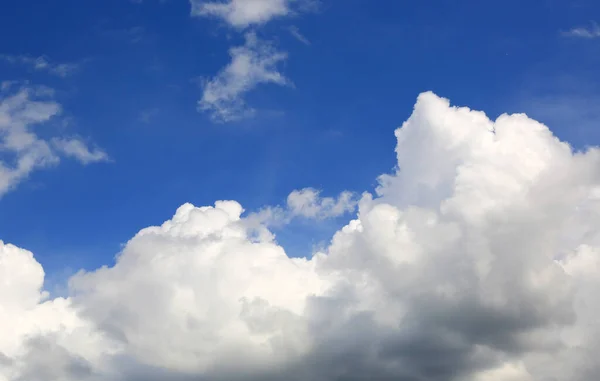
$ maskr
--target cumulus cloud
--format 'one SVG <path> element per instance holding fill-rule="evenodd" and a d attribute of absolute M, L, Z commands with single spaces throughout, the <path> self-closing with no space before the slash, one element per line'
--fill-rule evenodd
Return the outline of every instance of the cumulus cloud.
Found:
<path fill-rule="evenodd" d="M 330 197 L 320 197 L 320 192 L 312 188 L 306 188 L 301 190 L 297 190 L 290 193 L 287 199 L 287 205 L 292 215 L 320 219 L 331 217 L 336 217 L 352 211 L 355 209 L 357 202 L 351 192 L 342 192 L 337 199 Z"/>
<path fill-rule="evenodd" d="M 315 6 L 316 0 L 219 0 L 215 1 L 199 0 L 190 0 L 191 8 L 191 15 L 201 17 L 216 17 L 222 19 L 228 24 L 233 27 L 242 29 L 252 25 L 258 25 L 266 23 L 273 19 L 291 15 L 297 12 L 309 9 Z"/>
<path fill-rule="evenodd" d="M 8 55 L 4 54 L 0 55 L 0 59 L 12 64 L 23 65 L 31 68 L 37 71 L 44 71 L 63 78 L 75 73 L 79 68 L 79 64 L 73 63 L 55 63 L 44 56 L 35 57 L 24 55 Z"/>
<path fill-rule="evenodd" d="M 245 45 L 230 49 L 231 62 L 214 77 L 205 84 L 202 97 L 198 104 L 199 111 L 208 112 L 213 120 L 217 122 L 229 122 L 245 118 L 254 114 L 254 109 L 248 106 L 243 97 L 258 85 L 265 84 L 289 85 L 290 81 L 278 70 L 277 65 L 281 62 L 286 60 L 287 54 L 277 50 L 270 44 L 257 38 L 256 34 L 248 33 L 245 37 Z"/>
<path fill-rule="evenodd" d="M 448 101 L 426 92 L 419 97 L 412 115 L 396 132 L 397 172 L 380 177 L 376 195 L 363 194 L 355 218 L 334 235 L 328 247 L 308 258 L 289 258 L 272 234 L 256 234 L 257 226 L 249 223 L 240 203 L 220 200 L 213 206 L 197 207 L 185 203 L 166 223 L 141 230 L 125 246 L 114 265 L 71 277 L 69 297 L 50 300 L 42 290 L 43 270 L 30 252 L 0 242 L 0 380 L 114 381 L 119 380 L 301 380 L 586 381 L 596 376 L 600 369 L 595 359 L 600 346 L 599 301 L 595 295 L 600 283 L 600 150 L 595 148 L 578 153 L 552 135 L 547 127 L 523 115 L 503 115 L 493 122 L 480 112 L 450 106 Z M 316 191 L 306 190 L 293 193 L 290 208 L 312 217 L 320 215 L 313 210 L 332 210 L 341 201 L 317 199 Z"/>
<path fill-rule="evenodd" d="M 600 38 L 600 26 L 596 23 L 592 23 L 591 26 L 577 27 L 563 33 L 566 37 L 573 37 L 591 39 Z"/>
<path fill-rule="evenodd" d="M 0 197 L 14 187 L 34 170 L 55 165 L 59 163 L 61 156 L 71 156 L 85 164 L 92 162 L 108 160 L 108 155 L 98 148 L 90 151 L 84 143 L 77 139 L 53 138 L 49 140 L 42 138 L 36 134 L 34 130 L 37 125 L 46 123 L 58 117 L 62 111 L 61 106 L 52 98 L 52 90 L 45 88 L 24 87 L 12 92 L 13 84 L 6 84 L 0 93 Z"/>
<path fill-rule="evenodd" d="M 267 228 L 280 228 L 291 223 L 295 219 L 301 218 L 307 220 L 315 220 L 315 221 L 341 217 L 355 211 L 358 203 L 358 198 L 355 193 L 348 191 L 341 192 L 337 197 L 321 196 L 321 191 L 311 188 L 305 188 L 293 191 L 287 196 L 285 205 L 270 206 L 265 207 L 256 212 L 247 214 L 244 219 L 244 225 L 250 230 L 254 229 L 255 234 L 264 238 L 274 236 Z"/>

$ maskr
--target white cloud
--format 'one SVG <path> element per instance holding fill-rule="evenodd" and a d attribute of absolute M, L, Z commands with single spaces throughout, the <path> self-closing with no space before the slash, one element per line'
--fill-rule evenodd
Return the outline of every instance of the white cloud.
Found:
<path fill-rule="evenodd" d="M 13 85 L 9 84 L 0 91 L 0 155 L 0 197 L 13 188 L 34 170 L 58 164 L 61 156 L 72 156 L 84 163 L 107 160 L 106 154 L 98 149 L 91 151 L 81 142 L 75 139 L 55 138 L 48 141 L 38 136 L 34 131 L 34 127 L 48 122 L 58 117 L 61 112 L 61 107 L 52 97 L 53 92 L 46 88 L 21 88 L 15 92 L 10 92 Z"/>
<path fill-rule="evenodd" d="M 201 111 L 208 112 L 213 120 L 217 122 L 230 122 L 252 116 L 255 110 L 245 104 L 244 95 L 260 84 L 290 85 L 290 82 L 277 70 L 277 65 L 287 58 L 287 54 L 276 50 L 272 45 L 257 38 L 253 32 L 245 35 L 246 41 L 244 45 L 230 49 L 231 62 L 214 77 L 204 85 L 203 94 L 198 106 Z"/>
<path fill-rule="evenodd" d="M 585 27 L 577 27 L 563 33 L 563 35 L 570 37 L 574 37 L 591 39 L 600 38 L 600 26 L 596 23 L 592 23 L 591 26 Z"/>
<path fill-rule="evenodd" d="M 246 33 L 246 45 L 230 49 L 231 63 L 205 85 L 203 96 L 199 103 L 199 109 L 210 113 L 214 122 L 231 122 L 252 116 L 255 110 L 244 103 L 243 95 L 261 83 L 272 83 L 280 85 L 291 84 L 278 70 L 277 65 L 287 59 L 287 53 L 277 51 L 268 43 L 259 40 L 254 32 Z M 191 10 L 191 15 L 197 17 L 215 17 L 223 20 L 230 26 L 241 31 L 251 26 L 263 25 L 274 19 L 317 9 L 319 0 L 190 0 Z M 290 32 L 295 38 L 305 44 L 311 44 L 299 31 L 296 27 L 290 27 Z"/>
<path fill-rule="evenodd" d="M 291 35 L 296 39 L 302 43 L 306 45 L 311 45 L 311 43 L 304 35 L 300 33 L 299 29 L 295 26 L 292 26 L 288 28 L 288 29 Z"/>
<path fill-rule="evenodd" d="M 198 0 L 190 0 L 192 16 L 215 17 L 222 19 L 231 26 L 237 28 L 245 28 L 252 25 L 257 25 L 264 24 L 273 19 L 291 15 L 300 11 L 309 9 L 316 4 L 315 0 L 220 0 L 216 1 Z"/>
<path fill-rule="evenodd" d="M 293 216 L 301 216 L 309 218 L 321 219 L 340 216 L 355 209 L 357 202 L 351 192 L 342 192 L 337 199 L 330 197 L 320 197 L 320 192 L 312 188 L 305 188 L 305 189 L 293 191 L 287 198 L 287 205 L 290 211 Z"/>
<path fill-rule="evenodd" d="M 322 197 L 321 192 L 312 188 L 306 188 L 298 190 L 294 190 L 287 196 L 285 205 L 270 206 L 263 208 L 256 212 L 250 213 L 244 218 L 244 226 L 255 233 L 260 237 L 272 239 L 274 236 L 267 228 L 280 228 L 291 223 L 294 219 L 301 218 L 311 220 L 322 220 L 340 217 L 355 211 L 358 203 L 358 199 L 356 194 L 348 191 L 343 191 L 336 197 Z"/>
<path fill-rule="evenodd" d="M 96 147 L 91 150 L 84 142 L 77 138 L 52 138 L 52 144 L 56 150 L 68 157 L 74 158 L 84 164 L 88 164 L 96 162 L 108 161 L 109 158 L 106 152 Z"/>
<path fill-rule="evenodd" d="M 214 122 L 230 122 L 250 117 L 256 113 L 254 109 L 246 105 L 243 95 L 258 85 L 264 83 L 272 83 L 280 85 L 289 85 L 290 83 L 276 66 L 287 59 L 287 53 L 278 51 L 269 43 L 259 40 L 254 32 L 246 33 L 246 45 L 230 49 L 232 61 L 215 77 L 206 83 L 202 98 L 199 102 L 199 109 L 210 113 Z M 190 0 L 191 10 L 191 15 L 198 17 L 215 17 L 223 20 L 230 26 L 241 31 L 251 26 L 263 25 L 274 19 L 316 9 L 319 3 L 317 0 Z M 306 44 L 311 44 L 295 27 L 290 27 L 290 33 L 300 41 Z"/>
<path fill-rule="evenodd" d="M 596 357 L 600 348 L 599 301 L 596 295 L 600 280 L 600 151 L 596 149 L 575 153 L 544 126 L 522 115 L 503 115 L 493 122 L 480 112 L 450 106 L 447 101 L 429 93 L 421 95 L 409 120 L 396 132 L 398 172 L 381 177 L 377 195 L 363 195 L 356 217 L 335 234 L 329 246 L 309 259 L 290 259 L 269 234 L 256 235 L 237 201 L 221 201 L 210 207 L 181 206 L 173 217 L 160 226 L 143 229 L 125 245 L 114 266 L 77 274 L 71 279 L 68 299 L 44 300 L 42 268 L 28 251 L 0 243 L 0 280 L 0 304 L 0 380 L 94 381 L 139 380 L 402 380 L 475 381 L 591 380 L 600 372 Z M 294 193 L 292 206 L 312 217 L 320 215 L 303 205 L 336 205 L 340 200 L 318 201 L 306 190 Z"/>
<path fill-rule="evenodd" d="M 27 66 L 37 71 L 45 71 L 51 74 L 64 78 L 76 72 L 79 68 L 79 64 L 73 63 L 54 63 L 44 56 L 34 57 L 23 55 L 0 55 L 0 59 L 12 64 L 19 64 Z"/>

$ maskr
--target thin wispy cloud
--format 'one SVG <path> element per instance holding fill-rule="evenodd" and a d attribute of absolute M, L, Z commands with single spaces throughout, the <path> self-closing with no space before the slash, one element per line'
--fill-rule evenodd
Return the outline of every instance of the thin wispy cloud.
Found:
<path fill-rule="evenodd" d="M 260 84 L 270 83 L 280 85 L 288 85 L 292 83 L 279 71 L 277 65 L 287 59 L 288 53 L 274 49 L 271 43 L 257 39 L 255 30 L 246 34 L 246 45 L 230 49 L 231 62 L 214 77 L 205 82 L 203 95 L 198 104 L 198 110 L 209 113 L 213 121 L 222 123 L 232 122 L 251 117 L 255 114 L 255 109 L 247 105 L 245 100 L 244 95 Z M 198 0 L 190 0 L 192 17 L 206 17 L 219 19 L 235 30 L 242 31 L 250 27 L 257 28 L 273 20 L 297 15 L 302 13 L 316 10 L 320 4 L 318 0 L 226 0 L 222 1 Z M 311 42 L 299 32 L 298 27 L 292 26 L 287 29 L 295 39 L 309 46 Z"/>
<path fill-rule="evenodd" d="M 0 59 L 8 63 L 16 65 L 22 65 L 36 71 L 43 71 L 56 76 L 63 77 L 63 78 L 73 74 L 79 70 L 81 64 L 75 63 L 57 63 L 44 56 L 35 57 L 27 55 L 15 55 L 1 54 Z"/>
<path fill-rule="evenodd" d="M 40 87 L 23 87 L 13 90 L 14 85 L 9 84 L 3 86 L 0 95 L 0 153 L 5 154 L 0 160 L 0 197 L 14 188 L 34 171 L 40 169 L 57 165 L 63 157 L 70 157 L 84 164 L 109 160 L 108 155 L 102 150 L 98 148 L 90 149 L 84 142 L 77 138 L 55 137 L 48 139 L 43 138 L 34 132 L 34 127 L 56 120 L 62 112 L 62 106 L 54 100 L 51 89 Z"/>
<path fill-rule="evenodd" d="M 259 85 L 264 84 L 273 84 L 283 86 L 292 84 L 279 70 L 278 65 L 287 59 L 287 54 L 278 50 L 271 44 L 258 38 L 255 33 L 246 33 L 245 38 L 245 44 L 230 49 L 231 62 L 215 76 L 204 84 L 202 97 L 198 104 L 199 110 L 208 113 L 214 122 L 231 122 L 252 116 L 255 110 L 246 103 L 245 95 Z"/>
<path fill-rule="evenodd" d="M 302 43 L 306 45 L 311 45 L 311 43 L 304 35 L 300 33 L 299 28 L 295 26 L 291 26 L 287 29 L 293 37 Z"/>
<path fill-rule="evenodd" d="M 561 33 L 567 37 L 573 37 L 578 38 L 591 39 L 600 38 L 600 27 L 597 23 L 593 22 L 590 26 L 585 26 L 577 27 L 567 31 Z"/>
<path fill-rule="evenodd" d="M 67 157 L 73 158 L 85 165 L 92 163 L 110 161 L 108 154 L 98 147 L 91 148 L 87 145 L 79 138 L 53 138 L 51 141 L 52 146 L 60 153 Z"/>
<path fill-rule="evenodd" d="M 149 123 L 160 113 L 160 109 L 158 108 L 148 108 L 150 109 L 145 109 L 140 112 L 137 120 L 143 123 Z"/>

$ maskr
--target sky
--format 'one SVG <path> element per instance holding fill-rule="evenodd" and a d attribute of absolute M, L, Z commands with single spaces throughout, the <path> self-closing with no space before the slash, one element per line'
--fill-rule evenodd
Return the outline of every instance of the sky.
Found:
<path fill-rule="evenodd" d="M 292 374 L 316 381 L 378 379 L 466 381 L 583 380 L 595 371 L 594 365 L 576 361 L 600 347 L 600 330 L 592 312 L 600 305 L 579 306 L 600 279 L 593 271 L 600 263 L 599 186 L 600 100 L 600 4 L 591 0 L 483 1 L 301 0 L 117 0 L 59 1 L 23 0 L 0 5 L 0 303 L 0 317 L 10 318 L 26 312 L 30 323 L 14 323 L 12 339 L 0 340 L 0 381 L 35 380 L 37 374 L 50 374 L 58 380 L 138 380 L 151 376 L 187 380 L 288 378 Z M 56 357 L 53 365 L 35 360 L 48 347 Z M 567 364 L 559 370 L 547 365 L 550 352 Z M 368 342 L 375 352 L 349 350 L 359 342 Z M 339 371 L 325 370 L 325 363 L 339 364 Z"/>

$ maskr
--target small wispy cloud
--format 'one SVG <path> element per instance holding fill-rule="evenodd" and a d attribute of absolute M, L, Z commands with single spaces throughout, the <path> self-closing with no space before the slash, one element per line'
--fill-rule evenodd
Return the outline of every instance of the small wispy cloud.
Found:
<path fill-rule="evenodd" d="M 145 30 L 144 28 L 139 26 L 135 26 L 125 30 L 125 34 L 129 41 L 129 42 L 133 43 L 137 43 L 143 40 L 145 36 Z"/>
<path fill-rule="evenodd" d="M 35 170 L 57 165 L 63 156 L 73 158 L 84 164 L 110 160 L 107 154 L 102 150 L 96 147 L 91 150 L 80 138 L 68 138 L 60 136 L 48 139 L 36 134 L 34 130 L 35 126 L 54 121 L 60 116 L 62 109 L 61 105 L 53 99 L 53 90 L 44 87 L 22 86 L 15 91 L 15 83 L 3 82 L 0 94 L 0 150 L 4 155 L 0 160 L 0 197 L 15 187 Z"/>
<path fill-rule="evenodd" d="M 138 116 L 138 121 L 142 122 L 143 123 L 149 123 L 159 114 L 160 110 L 161 109 L 155 108 L 148 108 L 150 109 L 145 109 L 140 112 Z"/>
<path fill-rule="evenodd" d="M 300 33 L 299 29 L 295 26 L 290 26 L 288 29 L 288 30 L 293 37 L 302 43 L 306 45 L 311 45 L 311 43 L 304 35 Z"/>
<path fill-rule="evenodd" d="M 0 54 L 0 60 L 16 65 L 21 65 L 26 66 L 36 71 L 44 71 L 63 78 L 75 73 L 79 69 L 80 65 L 76 63 L 56 63 L 51 61 L 48 57 L 44 56 L 35 57 L 27 55 L 14 55 Z"/>
<path fill-rule="evenodd" d="M 568 31 L 562 32 L 562 36 L 571 37 L 591 39 L 600 38 L 600 27 L 596 22 L 592 22 L 590 26 L 581 27 L 577 27 L 572 29 Z"/>
<path fill-rule="evenodd" d="M 247 33 L 245 37 L 246 41 L 244 45 L 230 49 L 231 62 L 213 78 L 205 83 L 202 97 L 198 104 L 199 110 L 210 114 L 212 120 L 216 122 L 231 122 L 249 117 L 254 114 L 254 109 L 248 107 L 244 99 L 244 95 L 259 85 L 270 83 L 282 86 L 291 84 L 287 78 L 278 70 L 277 65 L 287 59 L 287 53 L 276 50 L 270 43 L 258 39 L 255 33 Z"/>
<path fill-rule="evenodd" d="M 231 62 L 211 79 L 203 80 L 203 94 L 198 103 L 198 110 L 209 113 L 212 120 L 219 123 L 230 122 L 250 117 L 255 114 L 255 110 L 247 105 L 244 99 L 244 95 L 260 84 L 272 83 L 283 86 L 292 84 L 278 69 L 278 64 L 287 59 L 287 53 L 276 50 L 270 43 L 259 40 L 256 36 L 254 30 L 276 19 L 295 16 L 302 13 L 318 11 L 320 0 L 189 0 L 192 17 L 209 17 L 218 19 L 239 32 L 252 28 L 246 35 L 246 45 L 230 48 Z M 292 26 L 287 29 L 291 35 L 303 44 L 310 45 L 310 41 L 302 35 L 297 27 Z"/>
<path fill-rule="evenodd" d="M 95 147 L 90 149 L 80 138 L 54 138 L 51 142 L 53 147 L 59 152 L 63 154 L 64 156 L 76 159 L 81 163 L 85 165 L 97 162 L 105 162 L 110 161 L 108 154 L 99 148 Z"/>

